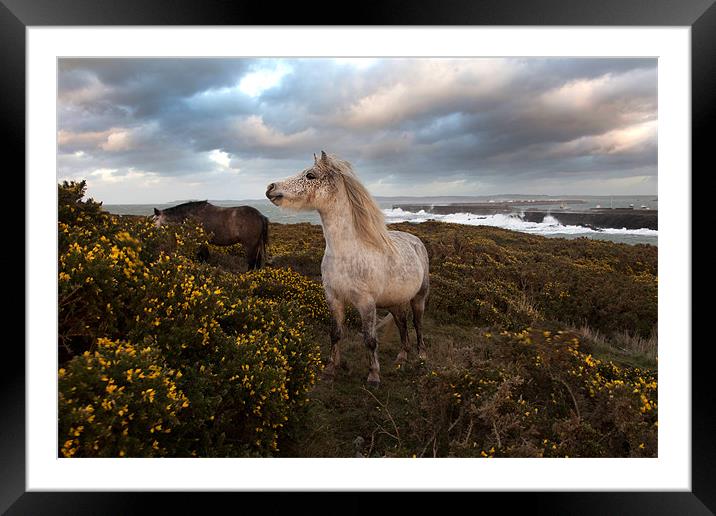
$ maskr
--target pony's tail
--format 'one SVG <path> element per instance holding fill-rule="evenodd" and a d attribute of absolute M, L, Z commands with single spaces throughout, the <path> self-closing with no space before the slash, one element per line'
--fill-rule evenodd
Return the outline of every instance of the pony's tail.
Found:
<path fill-rule="evenodd" d="M 380 329 L 390 322 L 393 318 L 393 317 L 392 313 L 388 313 L 387 315 L 383 317 L 380 321 L 377 322 L 375 327 L 376 331 Z"/>
<path fill-rule="evenodd" d="M 259 244 L 257 247 L 255 263 L 255 268 L 260 268 L 264 266 L 266 261 L 266 248 L 269 243 L 268 231 L 269 223 L 268 218 L 262 215 L 262 230 L 260 239 Z"/>

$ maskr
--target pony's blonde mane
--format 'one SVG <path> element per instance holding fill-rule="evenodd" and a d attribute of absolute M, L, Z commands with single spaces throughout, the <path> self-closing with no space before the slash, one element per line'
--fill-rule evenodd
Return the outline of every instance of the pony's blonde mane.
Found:
<path fill-rule="evenodd" d="M 378 205 L 367 190 L 358 179 L 350 164 L 331 155 L 317 161 L 316 166 L 334 174 L 342 180 L 350 206 L 354 227 L 359 238 L 365 242 L 378 248 L 391 252 L 396 251 L 395 244 L 388 233 L 383 214 Z"/>

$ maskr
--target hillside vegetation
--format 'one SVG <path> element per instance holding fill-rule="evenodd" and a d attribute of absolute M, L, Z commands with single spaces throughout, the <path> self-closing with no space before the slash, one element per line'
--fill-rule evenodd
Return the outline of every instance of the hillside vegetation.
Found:
<path fill-rule="evenodd" d="M 208 262 L 197 261 L 197 251 L 208 239 L 202 228 L 191 224 L 156 228 L 145 218 L 110 216 L 94 200 L 84 200 L 84 182 L 59 186 L 59 452 L 61 456 L 385 456 L 542 457 L 655 456 L 657 452 L 657 376 L 656 372 L 657 248 L 647 245 L 630 246 L 601 241 L 549 239 L 493 228 L 430 223 L 393 225 L 391 229 L 413 232 L 425 242 L 431 261 L 431 292 L 426 313 L 427 361 L 414 357 L 401 368 L 392 364 L 400 348 L 396 329 L 390 324 L 378 333 L 383 385 L 371 391 L 364 385 L 367 363 L 354 313 L 349 314 L 350 333 L 342 345 L 350 367 L 330 383 L 320 380 L 320 372 L 329 350 L 328 327 L 330 319 L 320 282 L 320 264 L 324 243 L 320 226 L 271 224 L 268 268 L 248 273 L 240 246 L 211 247 Z"/>

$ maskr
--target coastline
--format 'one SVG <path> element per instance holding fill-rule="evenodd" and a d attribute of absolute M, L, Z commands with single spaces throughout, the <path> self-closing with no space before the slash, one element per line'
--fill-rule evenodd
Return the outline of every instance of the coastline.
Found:
<path fill-rule="evenodd" d="M 480 216 L 465 212 L 441 214 L 422 210 L 414 212 L 392 207 L 398 204 L 392 199 L 379 199 L 379 204 L 389 225 L 403 222 L 420 223 L 432 220 L 469 226 L 480 226 L 499 227 L 527 234 L 543 236 L 547 238 L 562 238 L 571 240 L 581 238 L 633 245 L 642 244 L 658 247 L 658 231 L 651 229 L 630 229 L 623 227 L 603 229 L 596 227 L 581 226 L 573 223 L 562 224 L 554 216 L 559 208 L 546 212 L 542 215 L 523 215 L 531 212 L 527 209 L 514 211 L 510 213 L 496 213 Z M 307 223 L 320 226 L 320 220 L 317 214 L 305 212 L 292 212 L 280 209 L 263 200 L 211 201 L 215 205 L 225 207 L 243 205 L 253 206 L 267 216 L 272 223 L 283 224 Z M 163 204 L 107 204 L 102 207 L 111 214 L 120 215 L 150 216 L 155 208 L 163 209 L 177 203 L 165 203 Z M 578 204 L 580 211 L 592 210 L 603 198 L 597 198 Z M 649 202 L 654 197 L 627 198 L 621 201 L 622 205 L 628 202 Z M 462 202 L 438 204 L 432 207 L 455 205 L 459 207 L 470 203 Z M 525 206 L 521 201 L 513 208 L 521 208 Z M 567 213 L 575 213 L 571 210 L 563 212 L 562 217 Z M 540 220 L 528 220 L 532 217 L 540 217 Z M 539 200 L 532 205 L 536 205 L 546 201 Z M 618 218 L 622 220 L 621 209 Z"/>

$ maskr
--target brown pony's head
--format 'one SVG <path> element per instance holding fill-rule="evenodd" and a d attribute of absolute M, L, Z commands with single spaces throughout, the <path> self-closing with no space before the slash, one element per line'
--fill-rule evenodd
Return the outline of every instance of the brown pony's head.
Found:
<path fill-rule="evenodd" d="M 154 214 L 151 218 L 155 225 L 158 227 L 164 224 L 180 223 L 184 220 L 191 217 L 208 205 L 208 201 L 192 201 L 162 210 L 154 208 Z"/>
<path fill-rule="evenodd" d="M 166 217 L 163 213 L 163 211 L 156 208 L 154 208 L 154 214 L 150 217 L 155 226 L 158 227 L 166 223 Z"/>

